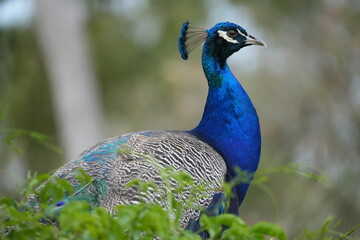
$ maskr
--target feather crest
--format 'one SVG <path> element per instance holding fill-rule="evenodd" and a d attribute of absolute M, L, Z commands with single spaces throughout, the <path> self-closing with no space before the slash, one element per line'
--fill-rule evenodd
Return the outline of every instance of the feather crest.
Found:
<path fill-rule="evenodd" d="M 190 25 L 189 21 L 186 21 L 182 26 L 179 39 L 178 41 L 179 47 L 179 49 L 181 56 L 184 60 L 188 59 L 188 54 L 194 49 L 206 40 L 206 38 L 208 35 L 207 30 L 204 28 L 194 26 Z"/>

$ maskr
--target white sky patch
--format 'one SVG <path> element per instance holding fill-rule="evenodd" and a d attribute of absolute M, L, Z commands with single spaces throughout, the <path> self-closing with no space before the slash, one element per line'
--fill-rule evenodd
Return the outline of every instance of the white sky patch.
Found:
<path fill-rule="evenodd" d="M 33 0 L 7 0 L 0 2 L 0 27 L 2 28 L 6 28 L 26 24 L 30 22 L 34 14 L 34 4 Z"/>
<path fill-rule="evenodd" d="M 226 31 L 219 30 L 217 31 L 219 35 L 219 36 L 226 40 L 226 41 L 237 44 L 239 43 L 238 41 L 228 36 Z"/>

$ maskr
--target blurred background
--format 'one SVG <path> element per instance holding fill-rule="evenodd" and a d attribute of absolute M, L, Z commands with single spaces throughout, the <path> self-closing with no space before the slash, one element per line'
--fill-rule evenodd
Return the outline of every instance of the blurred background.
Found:
<path fill-rule="evenodd" d="M 292 163 L 301 164 L 315 173 L 329 176 L 330 187 L 299 176 L 282 173 L 270 175 L 268 184 L 275 197 L 275 202 L 267 192 L 255 186 L 251 188 L 241 208 L 241 216 L 250 224 L 260 221 L 275 221 L 286 229 L 290 237 L 299 234 L 303 228 L 316 228 L 330 215 L 339 221 L 337 230 L 346 231 L 360 221 L 360 1 L 356 0 L 279 0 L 257 1 L 226 0 L 178 1 L 157 0 L 61 0 L 0 0 L 0 195 L 18 197 L 28 171 L 43 173 L 51 172 L 99 140 L 124 133 L 150 129 L 169 129 L 186 130 L 195 127 L 201 117 L 207 93 L 207 86 L 200 63 L 201 48 L 194 50 L 186 63 L 181 59 L 177 49 L 177 40 L 182 22 L 189 20 L 199 26 L 208 28 L 221 21 L 231 21 L 239 24 L 256 37 L 262 38 L 269 48 L 247 47 L 229 59 L 231 69 L 248 92 L 256 107 L 261 121 L 263 138 L 262 156 L 259 171 Z M 49 145 L 48 141 L 61 147 L 61 153 Z M 46 141 L 32 131 L 50 136 Z"/>

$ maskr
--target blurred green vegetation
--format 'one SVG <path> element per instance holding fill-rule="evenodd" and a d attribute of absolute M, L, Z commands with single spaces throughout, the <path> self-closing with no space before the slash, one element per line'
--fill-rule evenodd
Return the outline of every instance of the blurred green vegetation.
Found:
<path fill-rule="evenodd" d="M 206 96 L 207 87 L 200 63 L 200 50 L 195 50 L 186 63 L 181 60 L 177 50 L 177 39 L 181 23 L 187 19 L 200 26 L 209 27 L 219 21 L 232 21 L 241 25 L 252 34 L 265 40 L 268 45 L 268 49 L 245 48 L 229 60 L 234 73 L 246 88 L 256 107 L 261 121 L 263 137 L 263 149 L 259 171 L 287 163 L 298 163 L 310 169 L 314 169 L 329 177 L 331 186 L 327 187 L 289 174 L 277 174 L 268 182 L 278 203 L 276 207 L 270 197 L 257 188 L 251 188 L 241 209 L 241 217 L 251 224 L 261 220 L 278 222 L 289 234 L 290 238 L 303 229 L 318 226 L 330 215 L 339 221 L 339 229 L 345 232 L 360 221 L 360 161 L 360 32 L 357 27 L 360 20 L 360 2 L 355 0 L 341 1 L 324 0 L 314 1 L 277 0 L 261 1 L 178 1 L 154 0 L 134 1 L 134 7 L 125 7 L 126 1 L 105 1 L 93 0 L 87 2 L 88 16 L 88 39 L 102 98 L 107 136 L 112 136 L 127 132 L 148 129 L 190 129 L 196 125 L 201 116 Z M 5 107 L 6 118 L 0 120 L 0 128 L 15 128 L 38 132 L 50 136 L 54 136 L 54 145 L 59 143 L 47 72 L 33 24 L 25 26 L 0 29 L 0 104 Z M 20 156 L 4 143 L 0 141 L 0 194 L 17 196 L 18 188 L 14 188 L 13 179 L 25 179 L 26 171 L 48 172 L 62 165 L 64 160 L 61 155 L 23 135 L 14 141 L 25 153 Z M 23 176 L 9 170 L 14 162 L 23 166 Z M 0 133 L 1 140 L 6 136 Z"/>

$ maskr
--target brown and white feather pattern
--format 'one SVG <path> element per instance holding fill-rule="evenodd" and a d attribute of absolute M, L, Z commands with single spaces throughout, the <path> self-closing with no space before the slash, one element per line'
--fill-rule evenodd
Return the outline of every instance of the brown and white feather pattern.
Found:
<path fill-rule="evenodd" d="M 159 174 L 159 167 L 155 167 L 149 158 L 162 168 L 170 166 L 176 170 L 182 170 L 193 178 L 195 185 L 202 184 L 205 188 L 205 194 L 196 198 L 196 206 L 207 207 L 210 203 L 214 194 L 220 192 L 226 171 L 226 165 L 222 157 L 210 146 L 189 133 L 180 131 L 144 131 L 107 139 L 85 151 L 76 158 L 56 171 L 53 175 L 68 180 L 74 185 L 78 184 L 76 179 L 77 169 L 81 168 L 92 177 L 94 183 L 91 187 L 81 190 L 87 193 L 77 193 L 77 199 L 85 198 L 90 195 L 96 195 L 95 201 L 90 204 L 105 207 L 110 213 L 114 213 L 114 206 L 128 204 L 136 204 L 142 201 L 158 203 L 166 209 L 167 203 L 163 198 L 164 190 L 163 181 Z M 150 189 L 151 194 L 145 194 L 137 191 L 136 187 L 127 188 L 126 185 L 133 179 L 139 179 L 145 181 L 153 181 L 160 190 L 155 192 Z M 199 217 L 200 212 L 194 209 L 189 208 L 181 219 L 181 223 L 184 228 L 190 219 Z M 181 195 L 174 195 L 179 201 L 185 204 L 191 189 L 186 189 Z M 170 181 L 171 185 L 175 186 L 176 182 Z"/>

